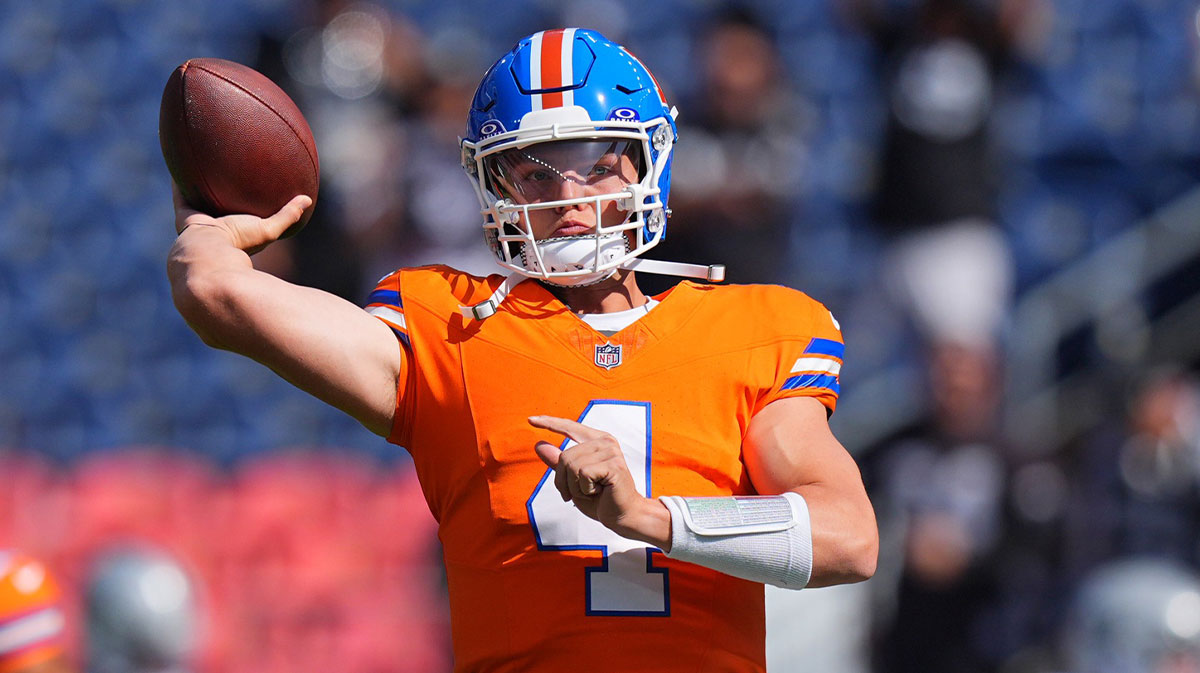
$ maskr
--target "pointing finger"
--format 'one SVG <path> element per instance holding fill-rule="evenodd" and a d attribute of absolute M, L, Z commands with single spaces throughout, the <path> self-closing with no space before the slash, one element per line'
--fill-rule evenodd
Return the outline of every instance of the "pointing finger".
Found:
<path fill-rule="evenodd" d="M 590 427 L 569 419 L 545 415 L 529 416 L 529 423 L 533 426 L 549 430 L 568 437 L 579 443 L 599 436 L 603 433 Z"/>

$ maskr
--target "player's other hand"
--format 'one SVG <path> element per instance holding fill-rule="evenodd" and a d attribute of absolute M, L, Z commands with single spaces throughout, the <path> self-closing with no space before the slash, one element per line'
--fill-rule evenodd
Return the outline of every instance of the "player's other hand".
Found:
<path fill-rule="evenodd" d="M 273 215 L 267 218 L 261 218 L 247 214 L 239 214 L 220 217 L 213 217 L 192 208 L 185 202 L 177 186 L 173 182 L 172 187 L 175 215 L 175 228 L 178 235 L 189 227 L 196 226 L 216 227 L 228 235 L 235 246 L 249 254 L 253 254 L 279 238 L 290 227 L 297 222 L 313 201 L 310 197 L 303 195 L 296 196 Z"/>
<path fill-rule="evenodd" d="M 540 459 L 555 472 L 555 485 L 564 501 L 571 501 L 585 515 L 596 520 L 623 537 L 644 541 L 663 549 L 670 549 L 670 514 L 659 501 L 646 498 L 637 489 L 617 439 L 610 434 L 568 419 L 550 416 L 532 416 L 528 420 L 533 426 L 553 431 L 577 442 L 565 450 L 547 441 L 538 441 L 534 448 Z"/>

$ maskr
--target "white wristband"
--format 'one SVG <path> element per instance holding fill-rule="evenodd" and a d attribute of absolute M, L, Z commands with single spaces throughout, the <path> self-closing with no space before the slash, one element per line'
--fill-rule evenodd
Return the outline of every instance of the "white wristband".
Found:
<path fill-rule="evenodd" d="M 671 551 L 666 554 L 669 558 L 690 562 L 741 578 L 790 589 L 804 589 L 811 576 L 813 560 L 810 518 L 806 502 L 799 493 L 789 492 L 778 496 L 689 497 L 663 496 L 659 499 L 670 511 L 672 520 Z"/>

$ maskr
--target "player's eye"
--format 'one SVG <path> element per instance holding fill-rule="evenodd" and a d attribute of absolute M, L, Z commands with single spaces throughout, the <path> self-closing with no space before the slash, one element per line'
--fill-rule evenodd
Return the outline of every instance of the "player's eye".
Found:
<path fill-rule="evenodd" d="M 553 174 L 549 170 L 542 168 L 532 168 L 524 173 L 521 179 L 524 182 L 531 184 L 541 184 L 553 179 Z"/>

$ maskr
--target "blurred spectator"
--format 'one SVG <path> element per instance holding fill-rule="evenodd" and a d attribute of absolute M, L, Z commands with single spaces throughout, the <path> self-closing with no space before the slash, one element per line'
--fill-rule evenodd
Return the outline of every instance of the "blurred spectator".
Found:
<path fill-rule="evenodd" d="M 785 274 L 781 266 L 786 254 L 791 211 L 795 208 L 803 155 L 804 109 L 782 68 L 779 51 L 771 33 L 748 11 L 730 9 L 701 31 L 693 48 L 700 71 L 694 98 L 680 103 L 679 134 L 681 139 L 672 166 L 671 216 L 666 239 L 651 255 L 658 258 L 705 264 L 722 263 L 727 266 L 727 280 L 738 283 L 781 282 Z M 648 279 L 656 292 L 664 287 L 657 279 Z"/>
<path fill-rule="evenodd" d="M 396 187 L 401 157 L 406 154 L 407 134 L 406 123 L 424 79 L 423 37 L 412 23 L 372 2 L 317 1 L 311 26 L 303 24 L 283 41 L 268 31 L 260 35 L 255 67 L 269 76 L 295 99 L 313 128 L 323 171 L 318 208 L 303 234 L 255 255 L 255 266 L 293 281 L 331 291 L 349 300 L 358 301 L 379 274 L 372 275 L 379 253 L 393 249 L 405 226 L 401 214 L 403 194 Z"/>
<path fill-rule="evenodd" d="M 1062 635 L 1062 656 L 1066 667 L 1054 669 L 1071 673 L 1200 673 L 1200 578 L 1194 568 L 1159 559 L 1132 557 L 1103 565 L 1087 576 L 1072 603 L 1071 618 Z"/>
<path fill-rule="evenodd" d="M 1196 568 L 1200 563 L 1200 382 L 1192 373 L 1170 368 L 1149 372 L 1129 395 L 1124 413 L 1102 426 L 1066 452 L 1072 484 L 1064 546 L 1067 577 L 1079 577 L 1107 559 L 1132 554 L 1165 557 Z"/>
<path fill-rule="evenodd" d="M 62 596 L 57 582 L 41 562 L 13 549 L 0 549 L 0 673 L 68 673 L 73 670 L 66 660 L 63 640 L 66 627 L 66 617 L 61 605 Z"/>
<path fill-rule="evenodd" d="M 873 0 L 854 0 L 855 13 L 876 41 L 882 60 L 887 114 L 874 207 L 874 222 L 886 245 L 880 271 L 889 291 L 912 318 L 924 339 L 992 348 L 1008 311 L 1014 278 L 1009 246 L 995 219 L 996 168 L 989 147 L 989 123 L 997 95 L 998 81 L 1010 59 L 1011 41 L 1032 0 L 1002 0 L 996 4 L 963 0 L 923 0 L 902 6 Z"/>
<path fill-rule="evenodd" d="M 495 271 L 493 259 L 479 242 L 482 236 L 476 199 L 458 164 L 458 137 L 463 131 L 459 111 L 468 106 L 476 83 L 464 77 L 483 68 L 476 35 L 464 27 L 427 35 L 412 21 L 375 3 L 328 0 L 318 3 L 318 26 L 301 28 L 282 43 L 268 33 L 261 36 L 256 66 L 296 98 L 313 128 L 322 162 L 322 195 L 316 213 L 303 234 L 255 255 L 255 266 L 303 284 L 324 288 L 357 303 L 379 276 L 397 267 L 439 262 L 483 274 Z"/>
<path fill-rule="evenodd" d="M 932 395 L 930 415 L 872 450 L 865 459 L 865 478 L 879 515 L 882 548 L 876 590 L 890 594 L 883 598 L 888 606 L 878 624 L 877 670 L 887 673 L 967 673 L 996 670 L 997 663 L 989 652 L 983 620 L 998 598 L 992 563 L 1003 535 L 1006 481 L 1006 450 L 997 428 L 1000 393 L 995 359 L 969 348 L 943 344 L 931 351 L 928 376 Z"/>
<path fill-rule="evenodd" d="M 85 588 L 86 640 L 87 673 L 183 673 L 194 669 L 192 660 L 197 651 L 201 627 L 193 582 L 177 562 L 165 554 L 145 548 L 125 548 L 108 552 L 94 560 Z"/>
<path fill-rule="evenodd" d="M 461 110 L 469 108 L 476 85 L 473 75 L 486 69 L 488 57 L 481 52 L 479 37 L 463 27 L 430 34 L 423 53 L 424 75 L 419 93 L 413 100 L 414 113 L 407 122 L 409 143 L 403 156 L 391 159 L 397 164 L 398 184 L 392 187 L 403 194 L 403 232 L 394 236 L 392 246 L 375 254 L 372 280 L 398 266 L 415 266 L 434 263 L 447 264 L 472 273 L 486 275 L 500 270 L 486 245 L 480 245 L 483 238 L 478 202 L 470 182 L 463 176 L 459 139 L 464 132 Z"/>

